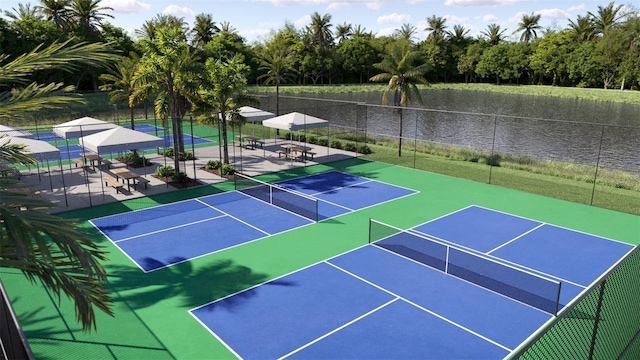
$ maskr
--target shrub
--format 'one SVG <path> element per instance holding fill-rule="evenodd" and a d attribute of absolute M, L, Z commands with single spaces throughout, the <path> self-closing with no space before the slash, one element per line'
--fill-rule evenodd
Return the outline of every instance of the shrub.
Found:
<path fill-rule="evenodd" d="M 331 140 L 331 147 L 337 149 L 342 149 L 342 144 L 341 142 L 337 140 L 333 140 L 332 142 Z"/>
<path fill-rule="evenodd" d="M 168 157 L 172 157 L 174 153 L 174 152 L 173 148 L 166 148 L 164 151 L 164 155 Z"/>
<path fill-rule="evenodd" d="M 357 148 L 356 144 L 352 143 L 346 143 L 344 147 L 344 150 L 349 151 L 355 152 Z"/>
<path fill-rule="evenodd" d="M 497 154 L 492 154 L 486 157 L 486 163 L 487 165 L 499 167 L 500 166 L 500 162 L 502 158 L 501 155 Z"/>
<path fill-rule="evenodd" d="M 177 172 L 179 173 L 175 173 L 171 176 L 172 182 L 177 183 L 186 183 L 189 179 L 186 173 L 182 172 Z"/>
<path fill-rule="evenodd" d="M 318 138 L 314 136 L 310 136 L 308 140 L 308 143 L 313 144 L 318 144 Z"/>
<path fill-rule="evenodd" d="M 358 148 L 358 152 L 365 155 L 373 153 L 372 152 L 372 151 L 369 147 L 369 146 L 363 144 Z"/>
<path fill-rule="evenodd" d="M 185 153 L 180 155 L 180 160 L 183 161 L 190 160 L 194 160 L 195 158 L 195 157 L 192 152 L 185 152 Z"/>
<path fill-rule="evenodd" d="M 233 166 L 229 164 L 225 164 L 221 166 L 220 170 L 220 174 L 223 175 L 231 175 L 235 173 Z"/>
<path fill-rule="evenodd" d="M 321 138 L 323 139 L 319 139 L 318 144 L 318 145 L 323 146 L 328 146 L 329 142 L 328 139 Z"/>
<path fill-rule="evenodd" d="M 175 173 L 175 171 L 173 167 L 171 166 L 160 166 L 162 167 L 158 167 L 155 172 L 155 175 L 159 177 L 172 177 Z"/>
<path fill-rule="evenodd" d="M 210 170 L 215 170 L 220 168 L 221 166 L 221 162 L 217 160 L 209 160 L 205 165 L 205 169 Z"/>

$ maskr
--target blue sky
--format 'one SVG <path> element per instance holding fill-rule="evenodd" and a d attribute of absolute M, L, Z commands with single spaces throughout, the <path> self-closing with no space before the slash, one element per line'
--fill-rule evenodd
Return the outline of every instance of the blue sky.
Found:
<path fill-rule="evenodd" d="M 541 14 L 540 26 L 547 27 L 565 28 L 569 19 L 575 20 L 578 15 L 584 15 L 589 11 L 596 13 L 598 6 L 608 6 L 609 0 L 596 1 L 582 0 L 392 0 L 346 0 L 342 1 L 322 0 L 194 0 L 186 1 L 164 0 L 102 0 L 101 4 L 115 9 L 111 14 L 115 17 L 107 21 L 132 33 L 146 21 L 152 19 L 158 14 L 170 14 L 182 17 L 191 27 L 196 15 L 202 13 L 211 14 L 216 23 L 229 22 L 249 41 L 262 41 L 269 37 L 270 31 L 280 29 L 287 21 L 301 28 L 309 24 L 310 15 L 315 12 L 332 15 L 331 23 L 334 27 L 345 22 L 361 26 L 377 35 L 389 35 L 406 23 L 418 27 L 418 40 L 424 39 L 427 33 L 423 30 L 426 26 L 426 19 L 434 15 L 445 18 L 448 29 L 452 29 L 455 24 L 461 24 L 471 31 L 471 36 L 476 36 L 491 23 L 499 24 L 510 35 L 516 28 L 523 14 Z M 0 0 L 0 9 L 12 11 L 19 3 L 37 5 L 41 3 L 37 0 Z M 622 0 L 616 4 L 626 4 Z"/>

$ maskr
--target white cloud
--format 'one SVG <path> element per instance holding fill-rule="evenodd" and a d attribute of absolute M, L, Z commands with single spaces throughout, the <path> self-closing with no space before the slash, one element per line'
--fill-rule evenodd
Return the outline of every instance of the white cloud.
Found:
<path fill-rule="evenodd" d="M 580 11 L 585 9 L 586 7 L 587 6 L 583 3 L 581 3 L 581 4 L 573 6 L 572 6 L 566 10 L 569 11 Z"/>
<path fill-rule="evenodd" d="M 408 23 L 410 20 L 411 16 L 406 14 L 402 14 L 392 13 L 393 14 L 383 15 L 378 17 L 377 22 L 377 23 L 382 24 L 395 24 Z"/>
<path fill-rule="evenodd" d="M 350 6 L 352 4 L 348 2 L 332 2 L 327 6 L 327 10 L 339 10 Z"/>
<path fill-rule="evenodd" d="M 467 17 L 460 17 L 453 15 L 444 15 L 443 17 L 449 25 L 450 24 L 465 24 L 469 22 L 471 20 Z"/>
<path fill-rule="evenodd" d="M 570 14 L 560 9 L 554 8 L 556 9 L 545 9 L 538 11 L 535 12 L 535 14 L 540 14 L 542 19 L 561 19 L 563 20 L 571 18 Z"/>
<path fill-rule="evenodd" d="M 311 23 L 311 17 L 310 15 L 306 15 L 292 22 L 297 29 L 302 28 L 303 28 Z"/>
<path fill-rule="evenodd" d="M 377 1 L 373 2 L 368 2 L 366 3 L 366 7 L 373 10 L 380 10 L 380 9 L 382 6 L 382 2 L 380 1 Z"/>
<path fill-rule="evenodd" d="M 189 8 L 185 6 L 186 7 L 180 7 L 176 5 L 171 4 L 164 9 L 162 13 L 164 15 L 172 15 L 178 17 L 185 17 L 194 16 L 195 12 Z"/>
<path fill-rule="evenodd" d="M 493 7 L 510 5 L 514 4 L 527 2 L 529 0 L 445 0 L 445 6 L 460 7 L 488 6 L 495 6 Z"/>
<path fill-rule="evenodd" d="M 385 36 L 391 36 L 394 32 L 394 31 L 398 29 L 397 27 L 387 27 L 389 28 L 384 28 L 377 31 L 375 35 L 376 37 Z"/>
<path fill-rule="evenodd" d="M 487 14 L 482 17 L 482 21 L 488 23 L 494 23 L 498 21 L 498 17 L 492 14 Z"/>
<path fill-rule="evenodd" d="M 151 8 L 151 4 L 136 0 L 103 0 L 100 5 L 102 6 L 109 7 L 113 9 L 115 13 L 130 13 L 141 12 L 147 10 Z"/>

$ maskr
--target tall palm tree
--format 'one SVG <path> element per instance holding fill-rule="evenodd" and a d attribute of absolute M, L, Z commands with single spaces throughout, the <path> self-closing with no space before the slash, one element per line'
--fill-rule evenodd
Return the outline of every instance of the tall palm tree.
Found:
<path fill-rule="evenodd" d="M 193 53 L 187 42 L 186 35 L 183 28 L 177 26 L 165 27 L 157 28 L 152 38 L 141 38 L 139 42 L 146 55 L 140 59 L 133 79 L 134 89 L 133 95 L 129 99 L 130 105 L 135 104 L 148 97 L 155 94 L 155 113 L 162 120 L 169 119 L 171 123 L 174 148 L 174 154 L 184 153 L 184 147 L 182 123 L 182 117 L 185 112 L 185 98 L 192 90 L 193 82 L 192 75 L 196 70 L 197 64 Z M 174 167 L 177 173 L 180 169 L 180 161 L 179 156 L 174 156 Z"/>
<path fill-rule="evenodd" d="M 353 27 L 352 25 L 345 22 L 341 25 L 337 25 L 336 28 L 336 38 L 337 38 L 339 42 L 341 42 L 353 36 Z"/>
<path fill-rule="evenodd" d="M 447 26 L 445 25 L 446 19 L 434 16 L 427 18 L 428 26 L 424 29 L 429 33 L 427 37 L 427 41 L 438 41 L 443 40 L 447 32 L 446 31 Z"/>
<path fill-rule="evenodd" d="M 499 24 L 492 23 L 487 26 L 487 29 L 482 31 L 481 34 L 487 38 L 489 44 L 492 46 L 496 45 L 500 43 L 504 40 L 506 29 L 502 30 Z"/>
<path fill-rule="evenodd" d="M 135 52 L 131 52 L 129 57 L 123 58 L 120 62 L 116 63 L 114 68 L 107 73 L 100 75 L 100 79 L 105 83 L 101 85 L 100 90 L 109 91 L 109 96 L 111 104 L 127 104 L 130 110 L 130 117 L 131 129 L 135 129 L 134 114 L 134 104 L 129 103 L 129 99 L 134 93 L 135 88 L 133 80 L 135 75 L 140 58 Z"/>
<path fill-rule="evenodd" d="M 45 210 L 57 206 L 49 201 L 33 196 L 32 192 L 17 191 L 27 187 L 21 180 L 0 175 L 0 267 L 16 268 L 32 281 L 38 279 L 59 298 L 63 293 L 74 302 L 77 316 L 85 331 L 96 327 L 95 308 L 112 315 L 109 296 L 105 288 L 106 273 L 100 262 L 105 259 L 106 253 L 89 239 L 78 223 L 47 214 Z M 34 114 L 47 109 L 61 109 L 73 103 L 83 102 L 81 98 L 64 94 L 75 88 L 58 83 L 44 84 L 32 82 L 33 74 L 43 67 L 66 72 L 76 71 L 81 64 L 96 65 L 106 65 L 116 58 L 105 45 L 97 43 L 71 45 L 67 42 L 53 44 L 45 48 L 39 47 L 8 62 L 8 55 L 0 53 L 0 83 L 5 90 L 0 91 L 0 122 L 9 119 L 19 121 L 28 119 Z M 34 164 L 34 160 L 23 154 L 24 146 L 0 140 L 0 159 L 12 163 Z"/>
<path fill-rule="evenodd" d="M 590 17 L 593 22 L 594 27 L 597 35 L 601 35 L 604 36 L 608 30 L 617 25 L 627 14 L 621 12 L 623 5 L 616 6 L 615 2 L 611 1 L 606 7 L 598 6 L 598 10 L 595 14 L 591 12 L 588 12 L 588 16 Z"/>
<path fill-rule="evenodd" d="M 333 34 L 331 30 L 331 14 L 325 14 L 321 16 L 317 11 L 311 17 L 311 21 L 310 28 L 314 43 L 321 46 L 330 44 L 333 40 Z"/>
<path fill-rule="evenodd" d="M 249 95 L 246 89 L 247 81 L 245 74 L 249 72 L 250 68 L 242 62 L 242 55 L 236 54 L 233 58 L 226 60 L 209 58 L 206 62 L 198 93 L 193 100 L 194 112 L 199 113 L 215 109 L 214 115 L 207 118 L 214 121 L 219 121 L 221 125 L 221 136 L 223 144 L 223 164 L 229 164 L 229 158 L 227 132 L 227 121 L 230 117 L 229 114 L 240 107 L 247 105 L 257 105 L 258 99 Z"/>
<path fill-rule="evenodd" d="M 33 18 L 34 19 L 40 19 L 42 18 L 37 8 L 35 7 L 31 8 L 31 4 L 27 3 L 26 5 L 19 3 L 17 8 L 12 8 L 13 12 L 5 10 L 4 12 L 5 16 L 13 20 L 21 20 Z"/>
<path fill-rule="evenodd" d="M 543 28 L 538 24 L 542 15 L 531 13 L 531 15 L 523 15 L 521 21 L 516 29 L 512 34 L 522 31 L 520 38 L 520 42 L 529 42 L 533 39 L 537 38 L 537 31 Z"/>
<path fill-rule="evenodd" d="M 454 43 L 464 43 L 469 41 L 470 40 L 469 36 L 470 30 L 465 28 L 464 25 L 460 25 L 458 24 L 453 26 L 453 31 L 448 33 L 448 40 Z"/>
<path fill-rule="evenodd" d="M 113 11 L 113 8 L 99 5 L 103 0 L 72 0 L 69 9 L 71 18 L 72 18 L 79 33 L 87 36 L 91 36 L 96 34 L 102 26 L 105 17 L 114 18 L 111 14 L 106 13 L 106 11 Z"/>
<path fill-rule="evenodd" d="M 220 30 L 214 21 L 211 14 L 206 14 L 203 13 L 196 15 L 193 29 L 191 30 L 192 36 L 192 44 L 197 48 L 203 49 L 204 45 L 211 41 L 216 33 L 220 31 Z"/>
<path fill-rule="evenodd" d="M 359 36 L 372 37 L 372 33 L 367 31 L 366 29 L 367 28 L 360 25 L 358 25 L 354 28 L 353 32 L 353 36 Z"/>
<path fill-rule="evenodd" d="M 417 31 L 417 27 L 414 26 L 408 23 L 406 23 L 402 25 L 400 29 L 398 29 L 394 30 L 393 35 L 395 38 L 399 39 L 403 39 L 410 42 L 411 43 L 413 43 L 416 38 Z"/>
<path fill-rule="evenodd" d="M 264 79 L 264 84 L 276 84 L 276 115 L 279 115 L 279 86 L 281 83 L 294 80 L 294 74 L 297 73 L 293 66 L 293 61 L 287 50 L 281 47 L 278 47 L 273 50 L 264 52 L 260 60 L 260 66 L 257 70 L 265 72 L 257 78 L 259 79 Z"/>
<path fill-rule="evenodd" d="M 585 17 L 578 15 L 576 21 L 569 20 L 569 24 L 568 27 L 574 35 L 578 41 L 582 42 L 592 40 L 596 33 L 596 29 L 590 16 L 585 16 Z"/>
<path fill-rule="evenodd" d="M 184 20 L 184 18 L 182 18 L 170 15 L 166 15 L 158 14 L 153 19 L 145 21 L 141 28 L 135 31 L 136 35 L 141 38 L 154 39 L 157 29 L 164 27 L 169 28 L 174 27 L 183 29 L 186 33 L 187 29 L 187 24 Z"/>
<path fill-rule="evenodd" d="M 237 29 L 231 23 L 227 21 L 223 21 L 225 22 L 221 22 L 219 28 L 220 32 L 233 33 L 237 33 Z"/>
<path fill-rule="evenodd" d="M 430 68 L 429 64 L 423 64 L 416 66 L 413 64 L 420 59 L 420 52 L 411 50 L 409 42 L 397 42 L 393 44 L 388 53 L 383 59 L 381 63 L 372 65 L 383 72 L 370 78 L 370 81 L 378 82 L 383 81 L 389 82 L 383 94 L 382 99 L 382 104 L 387 104 L 388 97 L 389 93 L 393 92 L 394 106 L 398 107 L 398 111 L 400 116 L 400 130 L 399 139 L 398 156 L 401 156 L 403 119 L 402 121 L 402 107 L 407 107 L 415 98 L 421 106 L 423 101 L 416 83 L 429 85 L 428 81 L 423 76 Z"/>
<path fill-rule="evenodd" d="M 41 5 L 36 7 L 37 10 L 44 15 L 47 20 L 53 21 L 57 28 L 61 29 L 66 34 L 70 29 L 70 8 L 71 0 L 40 0 Z"/>

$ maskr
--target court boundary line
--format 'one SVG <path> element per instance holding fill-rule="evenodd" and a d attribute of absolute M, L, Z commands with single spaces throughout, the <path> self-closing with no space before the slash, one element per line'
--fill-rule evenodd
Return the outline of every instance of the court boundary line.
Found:
<path fill-rule="evenodd" d="M 489 250 L 490 251 L 485 252 L 486 255 L 492 255 L 492 252 L 496 251 L 510 244 L 527 235 L 532 233 L 538 229 L 542 228 L 545 224 L 546 223 L 542 223 L 537 226 L 509 240 L 508 240 L 500 245 Z"/>
<path fill-rule="evenodd" d="M 275 208 L 289 213 L 296 216 L 313 222 L 314 221 L 306 217 L 291 211 L 285 208 L 277 206 L 269 202 L 263 200 L 256 197 L 251 196 L 247 194 L 237 190 L 232 190 L 241 194 L 247 198 L 250 198 L 261 202 Z M 316 200 L 318 199 L 313 199 Z"/>
<path fill-rule="evenodd" d="M 223 213 L 223 214 L 216 216 L 196 221 L 188 223 L 165 228 L 146 233 L 136 235 L 125 238 L 118 240 L 110 240 L 115 243 L 117 243 L 130 240 L 134 240 L 141 237 L 152 235 L 180 228 L 197 224 L 225 217 L 227 217 L 227 215 Z"/>
<path fill-rule="evenodd" d="M 212 205 L 207 204 L 199 199 L 196 199 L 197 202 L 201 203 L 206 206 L 220 212 L 233 219 L 256 230 L 268 236 L 273 235 L 267 232 L 236 217 L 220 209 L 219 209 Z"/>
<path fill-rule="evenodd" d="M 327 261 L 326 263 L 339 270 L 351 276 L 372 286 L 393 296 L 436 317 L 467 332 L 468 332 L 509 352 L 513 351 L 504 345 L 464 326 L 463 326 L 448 318 L 422 306 L 381 286 L 363 278 L 337 265 L 333 264 Z M 428 268 L 433 271 L 433 268 Z"/>
<path fill-rule="evenodd" d="M 199 323 L 223 345 L 228 350 L 239 359 L 243 359 L 243 357 L 241 356 L 228 344 L 205 324 L 195 315 L 190 311 L 189 310 L 190 315 Z"/>
<path fill-rule="evenodd" d="M 376 312 L 401 299 L 396 296 L 396 297 L 373 309 L 357 317 L 330 331 L 311 341 L 284 355 L 279 357 L 278 360 L 281 360 L 293 355 L 318 342 L 347 327 Z"/>

